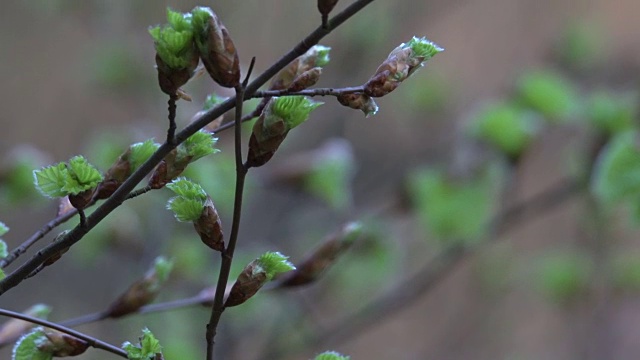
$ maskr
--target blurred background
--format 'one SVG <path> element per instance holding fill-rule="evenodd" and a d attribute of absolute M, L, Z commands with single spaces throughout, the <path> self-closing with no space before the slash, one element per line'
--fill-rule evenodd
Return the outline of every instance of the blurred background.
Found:
<path fill-rule="evenodd" d="M 633 0 L 529 0 L 441 1 L 377 0 L 320 43 L 333 48 L 318 87 L 354 86 L 365 83 L 392 49 L 415 36 L 426 36 L 446 49 L 391 94 L 377 100 L 380 113 L 368 118 L 330 98 L 291 134 L 270 163 L 251 172 L 232 279 L 253 259 L 266 250 L 281 251 L 295 263 L 348 221 L 362 221 L 365 232 L 319 281 L 300 289 L 264 293 L 224 313 L 216 344 L 223 359 L 307 359 L 324 350 L 335 350 L 360 359 L 636 359 L 640 349 L 640 265 L 638 187 L 640 152 L 634 147 L 640 71 L 640 2 Z M 255 55 L 254 78 L 317 26 L 319 19 L 314 1 L 283 0 L 200 3 L 189 1 L 49 1 L 6 2 L 0 15 L 0 84 L 0 218 L 11 230 L 2 237 L 12 250 L 55 215 L 57 204 L 33 191 L 31 170 L 82 154 L 104 172 L 129 144 L 151 138 L 161 141 L 166 131 L 166 97 L 157 86 L 153 44 L 147 27 L 165 22 L 166 7 L 185 12 L 197 5 L 211 6 L 229 30 L 239 52 L 243 69 Z M 0 297 L 0 307 L 20 311 L 40 302 L 52 308 L 48 318 L 56 322 L 103 310 L 162 255 L 174 259 L 174 269 L 157 303 L 193 296 L 216 282 L 220 256 L 204 248 L 190 225 L 176 222 L 164 206 L 173 193 L 163 188 L 125 203 L 53 266 Z M 149 327 L 162 342 L 167 359 L 203 359 L 205 322 L 210 310 L 198 306 L 156 314 L 136 315 L 79 326 L 79 330 L 114 344 L 136 340 L 144 326 Z M 231 132 L 222 132 L 218 145 L 222 152 L 197 161 L 184 175 L 202 183 L 216 204 L 226 230 L 231 222 L 234 175 Z M 194 101 L 178 103 L 178 128 L 187 125 L 208 94 L 233 95 L 203 76 L 184 86 Z M 5 271 L 11 271 L 76 219 L 46 237 Z M 111 355 L 91 348 L 78 359 L 112 359 Z M 625 160 L 610 159 L 612 150 L 625 147 L 629 151 Z M 605 172 L 613 168 L 638 170 L 621 175 Z M 9 358 L 11 345 L 0 348 L 0 358 Z M 351 3 L 342 0 L 334 14 Z M 257 103 L 246 102 L 248 112 Z"/>

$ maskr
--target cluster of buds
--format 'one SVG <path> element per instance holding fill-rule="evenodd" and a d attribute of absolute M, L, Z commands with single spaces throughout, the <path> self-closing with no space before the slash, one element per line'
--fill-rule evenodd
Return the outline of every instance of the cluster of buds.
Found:
<path fill-rule="evenodd" d="M 137 311 L 143 306 L 148 304 L 156 298 L 162 286 L 166 281 L 171 271 L 173 263 L 163 257 L 158 257 L 155 261 L 153 267 L 147 272 L 143 278 L 136 281 L 116 300 L 111 304 L 105 314 L 106 316 L 112 318 L 118 318 Z"/>
<path fill-rule="evenodd" d="M 159 164 L 150 178 L 149 185 L 152 189 L 159 189 L 163 187 L 181 174 L 189 164 L 207 155 L 217 152 L 218 150 L 213 147 L 218 140 L 210 133 L 204 130 L 200 130 L 188 138 L 182 143 L 168 154 Z"/>
<path fill-rule="evenodd" d="M 247 167 L 258 167 L 263 165 L 270 160 L 286 137 L 289 131 L 306 120 L 311 112 L 323 103 L 315 102 L 308 98 L 297 96 L 272 97 L 267 104 L 261 115 L 254 125 L 249 145 L 249 150 L 247 162 Z"/>
<path fill-rule="evenodd" d="M 196 7 L 189 13 L 180 13 L 167 9 L 167 24 L 163 26 L 156 26 L 148 29 L 154 40 L 159 83 L 161 90 L 170 96 L 181 96 L 188 99 L 179 88 L 185 84 L 193 77 L 201 59 L 207 71 L 215 82 L 224 87 L 234 87 L 239 85 L 240 71 L 237 52 L 226 28 L 211 9 L 204 7 Z"/>
<path fill-rule="evenodd" d="M 201 186 L 184 178 L 178 178 L 166 186 L 178 195 L 168 201 L 167 208 L 173 211 L 178 221 L 188 222 L 192 222 L 203 243 L 209 247 L 217 251 L 223 251 L 225 247 L 221 221 L 213 202 Z"/>
<path fill-rule="evenodd" d="M 224 307 L 230 307 L 240 305 L 255 295 L 265 283 L 273 279 L 275 275 L 295 269 L 295 266 L 287 260 L 287 257 L 277 252 L 267 252 L 247 265 L 240 274 L 231 289 L 225 303 Z"/>
<path fill-rule="evenodd" d="M 116 161 L 106 173 L 103 180 L 99 185 L 96 191 L 95 199 L 105 199 L 112 195 L 128 177 L 158 149 L 159 145 L 151 140 L 131 145 Z"/>
<path fill-rule="evenodd" d="M 336 262 L 337 258 L 353 245 L 353 243 L 362 235 L 362 225 L 358 223 L 349 223 L 336 233 L 331 235 L 316 249 L 309 254 L 297 267 L 297 269 L 284 276 L 279 282 L 278 287 L 293 287 L 305 285 L 316 281 L 330 267 Z"/>

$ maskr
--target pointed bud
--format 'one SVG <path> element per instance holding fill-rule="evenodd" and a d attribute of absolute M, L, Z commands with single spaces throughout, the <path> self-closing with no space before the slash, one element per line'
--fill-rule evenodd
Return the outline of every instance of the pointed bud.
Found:
<path fill-rule="evenodd" d="M 107 317 L 116 318 L 138 311 L 141 307 L 150 303 L 157 297 L 162 286 L 168 277 L 173 265 L 171 261 L 169 261 L 162 257 L 158 257 L 155 261 L 154 265 L 143 278 L 135 282 L 115 301 L 110 305 L 107 311 Z"/>
<path fill-rule="evenodd" d="M 53 355 L 53 357 L 68 357 L 80 355 L 86 351 L 89 346 L 89 344 L 85 341 L 59 331 L 47 328 L 43 328 L 43 333 L 45 337 L 36 342 L 38 350 Z"/>
<path fill-rule="evenodd" d="M 330 49 L 332 48 L 320 45 L 315 45 L 302 55 L 295 59 L 274 77 L 269 87 L 270 90 L 280 90 L 287 89 L 297 77 L 310 70 L 317 67 L 323 68 L 330 60 L 329 55 Z"/>
<path fill-rule="evenodd" d="M 323 15 L 327 15 L 332 11 L 336 4 L 337 4 L 338 0 L 319 0 L 317 1 L 317 5 L 319 12 Z"/>
<path fill-rule="evenodd" d="M 374 100 L 370 96 L 360 93 L 351 93 L 347 94 L 342 94 L 337 97 L 337 99 L 342 105 L 347 106 L 354 109 L 361 110 L 365 115 L 367 117 L 374 115 L 378 112 L 378 106 Z"/>
<path fill-rule="evenodd" d="M 286 275 L 279 283 L 279 287 L 292 287 L 304 285 L 314 282 L 330 267 L 334 264 L 338 257 L 348 249 L 359 238 L 362 233 L 362 226 L 358 223 L 349 223 L 342 228 L 339 232 L 332 235 L 328 238 L 315 250 L 305 258 L 300 265 L 298 265 L 296 270 Z"/>
<path fill-rule="evenodd" d="M 225 247 L 224 242 L 224 234 L 223 234 L 221 221 L 219 216 L 210 197 L 208 197 L 203 209 L 202 214 L 198 220 L 194 222 L 194 226 L 204 244 L 213 249 L 219 251 L 223 251 Z"/>
<path fill-rule="evenodd" d="M 285 96 L 283 97 L 274 97 L 268 102 L 266 107 L 261 115 L 254 125 L 252 134 L 250 140 L 247 164 L 250 167 L 258 167 L 263 165 L 270 160 L 286 137 L 289 131 L 306 120 L 311 112 L 323 103 L 315 102 L 305 97 L 293 96 Z"/>
<path fill-rule="evenodd" d="M 11 318 L 0 327 L 0 347 L 13 343 L 21 336 L 34 327 L 35 324 L 22 320 Z M 38 304 L 29 308 L 23 312 L 26 315 L 43 319 L 46 319 L 51 311 L 51 307 L 43 304 Z"/>
<path fill-rule="evenodd" d="M 294 265 L 287 261 L 288 257 L 284 256 L 277 252 L 267 252 L 246 266 L 241 273 L 232 287 L 225 303 L 225 307 L 230 307 L 242 304 L 250 298 L 254 296 L 263 285 L 279 273 L 290 271 L 295 269 Z"/>
<path fill-rule="evenodd" d="M 319 79 L 322 72 L 322 67 L 315 67 L 311 69 L 304 72 L 296 77 L 291 84 L 287 89 L 288 90 L 294 92 L 300 91 L 312 86 L 316 84 Z"/>
<path fill-rule="evenodd" d="M 403 81 L 424 65 L 425 62 L 444 50 L 436 44 L 424 38 L 413 37 L 408 43 L 402 44 L 392 51 L 387 58 L 378 68 L 374 74 L 365 85 L 365 94 L 372 97 L 380 97 L 385 95 L 396 89 L 400 84 Z"/>
<path fill-rule="evenodd" d="M 240 85 L 240 72 L 238 55 L 234 44 L 226 28 L 211 9 L 206 7 L 196 7 L 192 11 L 194 34 L 196 44 L 203 63 L 209 74 L 215 82 L 224 87 L 231 88 Z"/>
<path fill-rule="evenodd" d="M 156 51 L 156 60 L 159 84 L 162 91 L 171 96 L 177 96 L 180 87 L 184 85 L 192 76 L 199 62 L 198 54 L 193 41 L 193 31 L 190 14 L 183 14 L 167 9 L 167 16 L 168 24 L 162 26 L 156 26 L 149 29 L 149 32 L 153 38 Z"/>

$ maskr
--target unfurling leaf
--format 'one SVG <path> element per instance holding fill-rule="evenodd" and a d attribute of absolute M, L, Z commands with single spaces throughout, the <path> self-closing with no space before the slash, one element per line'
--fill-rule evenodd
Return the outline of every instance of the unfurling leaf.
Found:
<path fill-rule="evenodd" d="M 284 256 L 278 252 L 267 252 L 246 266 L 240 274 L 232 287 L 228 297 L 225 303 L 225 307 L 230 307 L 240 305 L 255 295 L 261 287 L 279 273 L 295 270 L 295 266 L 288 261 L 288 257 Z"/>
<path fill-rule="evenodd" d="M 12 360 L 50 360 L 54 357 L 50 352 L 46 352 L 38 350 L 38 343 L 47 339 L 44 334 L 43 328 L 39 327 L 20 338 L 16 343 L 13 349 L 12 356 Z"/>
<path fill-rule="evenodd" d="M 168 24 L 161 26 L 156 26 L 149 29 L 149 32 L 153 38 L 156 51 L 156 60 L 159 84 L 162 91 L 171 96 L 177 96 L 180 87 L 184 85 L 192 76 L 199 62 L 198 54 L 193 39 L 193 30 L 190 14 L 183 14 L 167 9 L 167 16 Z"/>
<path fill-rule="evenodd" d="M 424 65 L 424 63 L 440 52 L 445 51 L 441 47 L 425 38 L 421 38 L 413 37 L 408 43 L 404 43 L 399 46 L 390 53 L 387 58 L 378 68 L 375 73 L 368 81 L 365 85 L 365 94 L 372 97 L 380 97 L 385 95 L 397 88 L 400 84 Z"/>
<path fill-rule="evenodd" d="M 328 351 L 317 355 L 314 359 L 315 360 L 350 360 L 350 356 L 345 356 L 337 352 L 333 351 Z"/>
<path fill-rule="evenodd" d="M 68 193 L 64 189 L 67 180 L 68 172 L 66 164 L 62 162 L 55 165 L 42 168 L 42 169 L 34 171 L 34 175 L 35 185 L 38 191 L 43 195 L 47 197 L 53 198 L 66 196 Z"/>
<path fill-rule="evenodd" d="M 315 102 L 305 97 L 293 96 L 286 96 L 282 97 L 273 97 L 267 104 L 260 117 L 254 125 L 249 145 L 249 152 L 247 162 L 247 166 L 252 167 L 258 167 L 263 165 L 270 160 L 286 137 L 289 131 L 306 120 L 311 112 L 323 103 L 319 102 Z"/>
<path fill-rule="evenodd" d="M 143 334 L 139 339 L 137 346 L 129 342 L 123 343 L 122 347 L 127 353 L 129 360 L 155 360 L 162 359 L 162 347 L 160 343 L 149 329 L 146 328 L 142 330 Z"/>

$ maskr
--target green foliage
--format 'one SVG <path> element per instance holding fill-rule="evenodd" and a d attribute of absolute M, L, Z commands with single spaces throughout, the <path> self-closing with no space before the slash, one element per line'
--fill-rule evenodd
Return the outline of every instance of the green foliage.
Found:
<path fill-rule="evenodd" d="M 592 190 L 599 200 L 610 205 L 622 201 L 631 201 L 635 202 L 640 201 L 640 150 L 637 144 L 637 132 L 626 132 L 613 137 L 602 151 L 595 166 L 591 183 Z"/>
<path fill-rule="evenodd" d="M 103 178 L 99 171 L 82 156 L 75 156 L 66 164 L 62 162 L 52 166 L 33 171 L 36 188 L 45 196 L 52 198 L 65 196 L 71 194 L 75 195 L 87 190 L 94 188 L 98 185 Z"/>
<path fill-rule="evenodd" d="M 167 207 L 168 209 L 174 212 L 175 217 L 180 221 L 187 222 L 192 222 L 197 220 L 201 215 L 207 198 L 207 194 L 200 185 L 192 182 L 185 178 L 179 178 L 166 185 L 167 187 L 179 195 L 168 200 Z"/>
<path fill-rule="evenodd" d="M 532 141 L 539 129 L 538 123 L 535 117 L 523 110 L 511 104 L 499 102 L 488 105 L 476 115 L 476 117 L 471 124 L 471 131 L 474 136 L 492 145 L 510 157 L 516 158 L 524 152 Z"/>
<path fill-rule="evenodd" d="M 562 37 L 559 46 L 559 54 L 564 63 L 574 68 L 581 70 L 588 69 L 602 59 L 606 53 L 604 50 L 604 37 L 600 28 L 591 21 L 577 21 L 569 25 Z"/>
<path fill-rule="evenodd" d="M 49 352 L 44 352 L 39 350 L 38 347 L 39 342 L 46 338 L 42 328 L 38 327 L 20 338 L 13 348 L 12 360 L 51 360 L 54 356 Z"/>
<path fill-rule="evenodd" d="M 190 64 L 195 49 L 193 41 L 193 31 L 191 23 L 191 14 L 184 14 L 167 9 L 167 15 L 168 25 L 151 27 L 149 31 L 153 39 L 157 54 L 165 64 L 174 69 L 180 69 L 187 68 Z"/>
<path fill-rule="evenodd" d="M 336 210 L 344 210 L 350 205 L 351 197 L 351 189 L 350 185 L 355 171 L 355 166 L 353 157 L 350 152 L 342 151 L 338 148 L 322 157 L 314 164 L 310 172 L 304 176 L 304 188 L 310 193 L 323 200 Z"/>
<path fill-rule="evenodd" d="M 497 169 L 487 169 L 476 178 L 463 181 L 458 181 L 447 178 L 446 174 L 440 171 L 428 169 L 415 171 L 409 178 L 409 191 L 417 212 L 421 224 L 438 239 L 447 243 L 451 241 L 464 243 L 478 241 L 484 233 L 491 217 L 495 193 L 500 181 Z"/>
<path fill-rule="evenodd" d="M 350 358 L 349 356 L 345 356 L 340 354 L 340 353 L 333 351 L 327 351 L 317 355 L 314 359 L 315 360 L 349 360 Z"/>
<path fill-rule="evenodd" d="M 284 96 L 280 97 L 274 97 L 271 107 L 272 114 L 279 118 L 283 119 L 288 129 L 292 129 L 308 119 L 309 113 L 324 103 L 314 101 L 309 98 L 300 96 Z"/>
<path fill-rule="evenodd" d="M 538 265 L 538 282 L 541 289 L 553 300 L 559 303 L 566 303 L 571 301 L 588 291 L 592 267 L 588 258 L 577 253 L 569 252 L 551 254 L 542 258 Z"/>
<path fill-rule="evenodd" d="M 548 120 L 553 121 L 563 120 L 570 116 L 576 110 L 577 102 L 577 91 L 572 83 L 559 74 L 546 70 L 532 71 L 522 75 L 517 84 L 517 97 L 522 105 L 540 113 Z"/>
<path fill-rule="evenodd" d="M 0 204 L 10 205 L 29 200 L 34 197 L 38 196 L 38 193 L 33 186 L 33 169 L 42 166 L 39 160 L 42 156 L 38 151 L 28 148 L 18 150 L 13 159 L 9 162 L 0 184 Z"/>
<path fill-rule="evenodd" d="M 67 177 L 65 184 L 62 190 L 69 194 L 76 195 L 84 191 L 94 188 L 102 181 L 103 177 L 97 169 L 92 165 L 82 156 L 76 156 L 69 160 L 67 167 L 68 168 Z"/>
<path fill-rule="evenodd" d="M 0 239 L 0 259 L 2 259 L 8 256 L 8 251 L 6 242 Z"/>
<path fill-rule="evenodd" d="M 265 271 L 268 281 L 272 279 L 276 275 L 280 273 L 287 272 L 295 269 L 295 267 L 292 263 L 288 261 L 288 257 L 283 255 L 278 252 L 266 252 L 257 259 L 258 265 Z"/>
<path fill-rule="evenodd" d="M 591 95 L 587 109 L 588 118 L 595 127 L 601 132 L 607 135 L 611 136 L 634 128 L 637 117 L 638 98 L 637 94 L 621 94 L 609 91 L 601 90 Z"/>
<path fill-rule="evenodd" d="M 2 222 L 0 222 L 0 236 L 2 236 L 8 232 L 10 230 L 8 226 L 7 226 Z"/>
<path fill-rule="evenodd" d="M 203 105 L 203 111 L 207 111 L 213 108 L 217 105 L 229 99 L 229 97 L 221 97 L 214 93 L 212 93 L 207 96 Z"/>
<path fill-rule="evenodd" d="M 173 266 L 173 261 L 169 260 L 162 256 L 160 256 L 155 259 L 154 264 L 154 270 L 159 282 L 164 283 L 168 278 L 172 270 Z"/>
<path fill-rule="evenodd" d="M 156 354 L 162 353 L 162 347 L 160 343 L 149 329 L 146 328 L 142 330 L 143 334 L 139 341 L 139 345 L 134 345 L 130 342 L 126 342 L 121 346 L 128 354 L 128 359 L 133 360 L 151 360 L 155 359 Z"/>
<path fill-rule="evenodd" d="M 189 162 L 193 162 L 207 155 L 218 152 L 220 150 L 213 148 L 218 139 L 212 136 L 212 134 L 204 130 L 200 130 L 188 138 L 181 144 L 177 147 L 178 155 L 178 160 L 189 158 Z"/>
<path fill-rule="evenodd" d="M 430 41 L 424 37 L 420 38 L 414 36 L 406 45 L 408 47 L 413 51 L 413 56 L 425 58 L 423 61 L 427 61 L 440 52 L 444 51 L 444 49 L 436 44 Z"/>
<path fill-rule="evenodd" d="M 68 171 L 65 163 L 62 162 L 55 165 L 36 170 L 32 173 L 34 174 L 35 185 L 38 191 L 43 195 L 47 197 L 53 198 L 66 196 L 68 194 L 64 189 L 68 176 Z"/>
<path fill-rule="evenodd" d="M 6 276 L 6 275 L 3 269 L 0 269 L 0 280 L 4 279 Z"/>
<path fill-rule="evenodd" d="M 315 64 L 314 65 L 318 67 L 323 67 L 327 65 L 330 61 L 330 53 L 331 47 L 329 47 L 321 45 L 315 45 L 311 48 L 316 52 L 315 60 Z"/>
<path fill-rule="evenodd" d="M 624 254 L 615 258 L 612 265 L 611 276 L 612 274 L 612 282 L 615 286 L 617 288 L 624 291 L 640 291 L 640 257 L 636 254 L 632 255 L 628 254 Z"/>
<path fill-rule="evenodd" d="M 131 172 L 135 171 L 141 165 L 148 160 L 149 157 L 159 148 L 160 144 L 156 143 L 151 139 L 142 142 L 136 143 L 130 146 L 131 152 L 130 158 Z"/>

